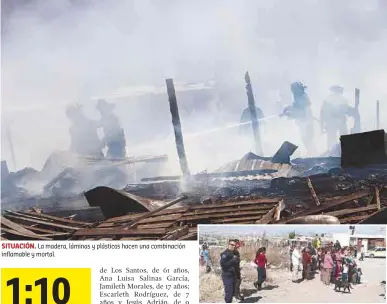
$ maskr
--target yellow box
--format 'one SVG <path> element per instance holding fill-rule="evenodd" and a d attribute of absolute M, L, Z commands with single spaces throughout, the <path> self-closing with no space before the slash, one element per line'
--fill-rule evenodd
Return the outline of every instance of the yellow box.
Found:
<path fill-rule="evenodd" d="M 6 304 L 17 304 L 21 303 L 40 304 L 91 304 L 91 268 L 1 268 L 1 303 Z"/>

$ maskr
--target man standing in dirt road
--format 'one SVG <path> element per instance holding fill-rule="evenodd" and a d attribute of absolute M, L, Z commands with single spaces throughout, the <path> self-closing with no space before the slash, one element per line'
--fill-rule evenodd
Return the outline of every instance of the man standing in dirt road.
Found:
<path fill-rule="evenodd" d="M 225 303 L 231 303 L 235 292 L 235 287 L 237 271 L 237 267 L 239 267 L 240 263 L 240 259 L 238 255 L 235 255 L 235 250 L 236 244 L 235 240 L 229 240 L 228 244 L 228 248 L 221 254 L 221 258 L 220 263 L 222 271 L 222 279 L 224 287 L 225 293 Z"/>

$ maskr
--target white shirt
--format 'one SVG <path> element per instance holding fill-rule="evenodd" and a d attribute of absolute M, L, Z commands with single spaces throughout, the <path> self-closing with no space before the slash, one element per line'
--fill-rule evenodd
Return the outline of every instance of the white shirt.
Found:
<path fill-rule="evenodd" d="M 301 254 L 297 249 L 294 249 L 293 253 L 292 254 L 292 263 L 293 265 L 297 265 L 300 264 Z"/>

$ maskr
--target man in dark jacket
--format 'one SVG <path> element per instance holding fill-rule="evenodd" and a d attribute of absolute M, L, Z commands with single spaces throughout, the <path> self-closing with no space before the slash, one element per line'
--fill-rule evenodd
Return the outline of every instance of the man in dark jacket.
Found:
<path fill-rule="evenodd" d="M 313 247 L 311 242 L 309 242 L 308 245 L 309 252 L 312 258 L 311 268 L 311 272 L 314 273 L 317 269 L 317 252 L 315 248 Z"/>
<path fill-rule="evenodd" d="M 240 265 L 239 263 L 236 267 L 236 275 L 235 286 L 234 295 L 237 300 L 244 300 L 244 298 L 241 294 L 240 290 L 241 280 L 241 272 Z M 234 250 L 234 254 L 240 259 L 240 254 L 238 249 L 240 248 L 240 241 L 237 239 L 234 240 L 234 241 L 236 245 Z"/>
<path fill-rule="evenodd" d="M 221 258 L 220 263 L 222 271 L 222 279 L 224 287 L 225 293 L 225 303 L 231 303 L 234 295 L 235 287 L 237 272 L 237 267 L 239 267 L 240 261 L 239 256 L 235 254 L 235 250 L 236 244 L 235 240 L 229 240 L 228 247 L 225 251 L 221 253 Z"/>

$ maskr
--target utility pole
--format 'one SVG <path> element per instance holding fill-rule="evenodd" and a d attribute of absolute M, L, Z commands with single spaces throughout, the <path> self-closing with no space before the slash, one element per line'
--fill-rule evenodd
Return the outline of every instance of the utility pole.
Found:
<path fill-rule="evenodd" d="M 380 115 L 379 100 L 377 100 L 376 107 L 376 129 L 379 130 L 380 128 Z"/>
<path fill-rule="evenodd" d="M 11 154 L 12 161 L 14 170 L 16 171 L 16 159 L 15 154 L 14 147 L 11 134 L 10 128 L 8 122 L 6 125 L 6 134 L 9 145 L 10 150 Z"/>
<path fill-rule="evenodd" d="M 360 96 L 360 90 L 356 88 L 355 91 L 355 107 L 353 112 L 354 116 L 354 125 L 352 129 L 351 128 L 351 133 L 360 133 L 361 131 L 361 122 L 359 110 Z"/>
<path fill-rule="evenodd" d="M 184 145 L 182 130 L 179 114 L 176 96 L 175 90 L 173 82 L 173 79 L 166 79 L 166 83 L 169 100 L 170 110 L 172 117 L 172 122 L 174 130 L 177 152 L 179 159 L 180 166 L 184 177 L 190 176 L 190 173 L 186 156 Z"/>
<path fill-rule="evenodd" d="M 248 98 L 248 105 L 250 113 L 250 116 L 252 124 L 253 133 L 256 151 L 255 151 L 257 155 L 262 156 L 264 156 L 263 155 L 260 138 L 259 122 L 258 122 L 256 109 L 252 86 L 251 85 L 251 80 L 248 71 L 247 71 L 245 75 L 246 89 L 247 96 Z"/>

